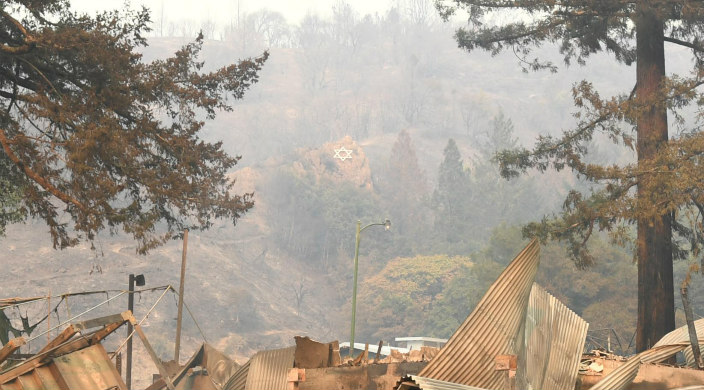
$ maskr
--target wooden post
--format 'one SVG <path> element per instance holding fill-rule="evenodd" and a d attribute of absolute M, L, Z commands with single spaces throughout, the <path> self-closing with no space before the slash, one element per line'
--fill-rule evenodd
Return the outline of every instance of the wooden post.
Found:
<path fill-rule="evenodd" d="M 48 307 L 47 309 L 48 313 L 47 320 L 47 342 L 48 344 L 51 340 L 51 334 L 50 336 L 51 330 L 51 290 L 49 290 L 49 293 L 47 299 L 47 303 Z"/>
<path fill-rule="evenodd" d="M 379 362 L 380 358 L 380 356 L 383 344 L 383 340 L 380 340 L 377 350 L 376 355 L 374 359 L 374 362 L 375 364 Z"/>
<path fill-rule="evenodd" d="M 20 338 L 15 338 L 8 341 L 5 345 L 0 348 L 0 363 L 4 362 L 9 356 L 22 346 L 26 344 L 26 341 L 24 337 L 18 337 Z"/>
<path fill-rule="evenodd" d="M 179 292 L 178 306 L 177 323 L 175 346 L 174 359 L 177 364 L 179 364 L 179 354 L 180 346 L 181 330 L 182 320 L 183 300 L 185 279 L 186 261 L 188 234 L 189 233 L 188 228 L 184 230 L 183 244 L 182 259 Z"/>
<path fill-rule="evenodd" d="M 52 340 L 43 348 L 37 353 L 38 356 L 64 343 L 72 338 L 78 331 L 73 325 L 70 325 L 59 334 L 56 338 Z"/>
<path fill-rule="evenodd" d="M 692 347 L 694 359 L 695 363 L 700 370 L 704 368 L 704 364 L 702 360 L 696 329 L 694 325 L 693 314 L 688 297 L 688 287 L 681 287 L 681 295 L 687 324 L 688 328 L 689 336 Z"/>
<path fill-rule="evenodd" d="M 141 327 L 137 322 L 131 312 L 123 313 L 125 320 L 129 321 L 132 325 L 137 334 L 141 340 L 144 346 L 158 370 L 168 389 L 171 390 L 175 390 L 175 387 L 171 381 L 168 374 L 161 361 L 149 342 Z"/>
<path fill-rule="evenodd" d="M 362 352 L 352 361 L 352 365 L 355 366 L 360 366 L 364 358 L 364 352 Z"/>
<path fill-rule="evenodd" d="M 611 344 L 611 332 L 609 331 L 607 338 L 607 351 L 608 353 L 612 353 Z"/>

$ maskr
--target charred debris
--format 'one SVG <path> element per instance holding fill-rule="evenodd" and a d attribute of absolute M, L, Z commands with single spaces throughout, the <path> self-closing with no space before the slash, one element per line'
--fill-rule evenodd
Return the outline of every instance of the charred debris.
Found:
<path fill-rule="evenodd" d="M 242 366 L 207 343 L 202 344 L 185 365 L 160 360 L 149 341 L 148 333 L 130 311 L 83 321 L 73 321 L 77 316 L 55 327 L 62 327 L 61 332 L 38 352 L 31 355 L 19 355 L 20 348 L 31 340 L 21 337 L 6 340 L 0 351 L 0 390 L 129 390 L 123 375 L 122 347 L 135 336 L 148 352 L 156 372 L 153 383 L 145 390 L 285 390 L 302 389 L 474 390 L 485 389 L 507 390 L 518 389 L 584 390 L 659 389 L 704 390 L 704 373 L 700 355 L 695 353 L 704 336 L 704 319 L 695 321 L 666 335 L 650 349 L 627 358 L 617 356 L 604 349 L 583 353 L 589 324 L 534 282 L 539 262 L 539 244 L 534 240 L 513 260 L 490 287 L 473 311 L 441 348 L 425 347 L 403 351 L 382 345 L 366 345 L 362 353 L 341 353 L 340 342 L 321 343 L 306 337 L 296 337 L 289 348 L 258 351 Z M 125 324 L 133 329 L 115 352 L 108 352 L 101 342 Z M 41 298 L 41 297 L 1 299 L 0 310 Z M 174 289 L 166 285 L 164 292 Z"/>

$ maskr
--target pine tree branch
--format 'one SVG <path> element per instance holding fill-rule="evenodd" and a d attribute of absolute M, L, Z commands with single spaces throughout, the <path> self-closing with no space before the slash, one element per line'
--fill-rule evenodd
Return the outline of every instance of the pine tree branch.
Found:
<path fill-rule="evenodd" d="M 561 19 L 546 24 L 540 25 L 534 28 L 506 35 L 497 34 L 493 37 L 486 37 L 479 39 L 466 39 L 467 33 L 465 29 L 458 29 L 456 35 L 458 39 L 462 38 L 464 40 L 457 42 L 466 46 L 466 44 L 462 41 L 481 41 L 482 44 L 487 46 L 496 43 L 512 42 L 521 39 L 530 37 L 544 31 L 549 30 L 558 26 L 565 24 L 566 20 Z"/>
<path fill-rule="evenodd" d="M 18 21 L 6 12 L 3 9 L 0 13 L 1 16 L 6 19 L 19 30 L 21 34 L 25 36 L 24 44 L 20 46 L 11 46 L 4 44 L 0 45 L 0 52 L 7 54 L 14 55 L 23 54 L 27 53 L 36 47 L 36 43 L 35 39 L 31 36 L 23 25 Z"/>
<path fill-rule="evenodd" d="M 691 42 L 684 41 L 671 37 L 664 36 L 663 39 L 664 41 L 672 43 L 692 49 L 695 51 L 700 52 L 704 52 L 704 47 L 701 46 Z"/>
<path fill-rule="evenodd" d="M 65 203 L 75 205 L 80 211 L 87 212 L 87 207 L 75 198 L 65 193 L 57 188 L 46 179 L 34 171 L 18 157 L 10 147 L 11 142 L 7 137 L 4 130 L 0 127 L 0 143 L 9 159 L 24 172 L 26 176 L 50 193 Z"/>
<path fill-rule="evenodd" d="M 4 68 L 0 67 L 0 78 L 3 78 L 11 80 L 17 84 L 17 86 L 36 92 L 39 88 L 38 84 L 32 80 L 28 78 L 22 78 L 18 76 L 14 73 L 12 73 Z"/>
<path fill-rule="evenodd" d="M 59 97 L 59 98 L 63 98 L 60 92 L 56 89 L 54 85 L 43 72 L 39 70 L 36 66 L 23 58 L 19 57 L 18 57 L 21 61 L 25 63 L 41 76 L 41 77 L 51 88 Z"/>
<path fill-rule="evenodd" d="M 18 21 L 6 12 L 3 9 L 1 12 L 0 10 L 0 15 L 11 22 L 23 35 L 29 39 L 31 37 L 30 35 L 24 26 Z"/>
<path fill-rule="evenodd" d="M 632 16 L 628 13 L 616 13 L 604 14 L 594 11 L 588 12 L 584 10 L 571 11 L 563 10 L 557 10 L 553 12 L 553 15 L 561 16 L 565 16 L 573 18 L 574 17 L 609 17 L 628 18 Z"/>

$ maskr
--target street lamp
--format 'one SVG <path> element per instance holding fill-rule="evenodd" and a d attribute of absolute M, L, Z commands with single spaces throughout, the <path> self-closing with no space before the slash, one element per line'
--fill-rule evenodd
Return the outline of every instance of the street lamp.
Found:
<path fill-rule="evenodd" d="M 132 353 L 132 340 L 131 336 L 133 329 L 132 325 L 129 321 L 127 324 L 127 333 L 128 341 L 127 339 L 126 364 L 126 385 L 128 390 L 131 389 Z M 128 289 L 129 289 L 128 296 L 128 310 L 134 313 L 134 292 L 135 282 L 137 286 L 145 286 L 145 278 L 143 274 L 136 275 L 132 274 L 129 274 Z"/>
<path fill-rule="evenodd" d="M 379 223 L 373 223 L 360 228 L 361 224 L 361 221 L 357 220 L 356 235 L 356 239 L 354 261 L 353 293 L 352 302 L 352 308 L 350 346 L 350 356 L 353 356 L 354 346 L 355 330 L 356 308 L 357 285 L 358 269 L 358 261 L 360 238 L 361 232 L 370 227 L 378 225 L 384 227 L 386 231 L 390 230 L 391 224 L 391 220 L 387 219 L 383 222 Z"/>

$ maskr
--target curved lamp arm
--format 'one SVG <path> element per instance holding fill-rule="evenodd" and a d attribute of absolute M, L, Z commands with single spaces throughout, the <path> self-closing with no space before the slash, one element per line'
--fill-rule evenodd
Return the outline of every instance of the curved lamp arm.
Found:
<path fill-rule="evenodd" d="M 357 220 L 354 266 L 353 288 L 352 305 L 351 332 L 350 330 L 350 356 L 353 356 L 354 346 L 355 331 L 356 309 L 357 281 L 358 273 L 358 261 L 360 237 L 361 232 L 372 226 L 384 226 L 387 231 L 391 228 L 391 222 L 388 218 L 380 223 L 372 223 L 361 228 L 361 221 Z"/>

